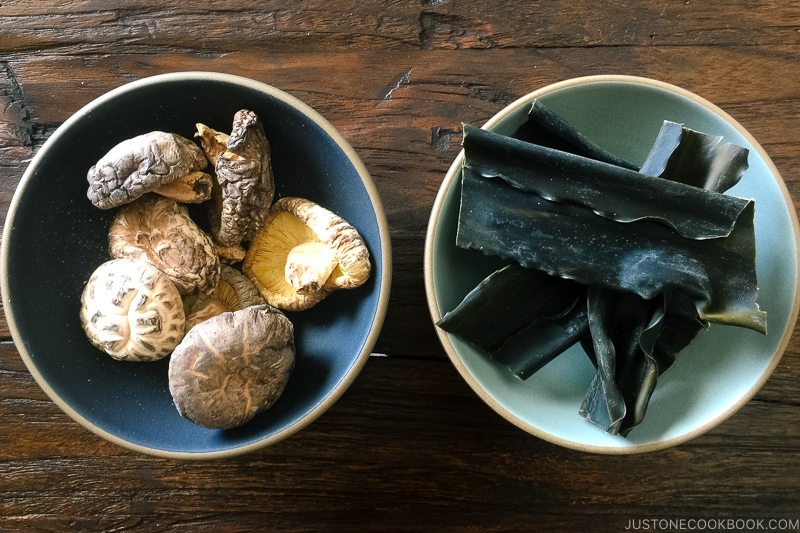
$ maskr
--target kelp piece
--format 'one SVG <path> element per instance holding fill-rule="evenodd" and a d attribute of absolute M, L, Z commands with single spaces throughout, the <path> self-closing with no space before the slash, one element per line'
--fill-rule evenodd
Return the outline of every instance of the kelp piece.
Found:
<path fill-rule="evenodd" d="M 512 137 L 527 142 L 579 155 L 632 170 L 639 170 L 636 165 L 606 150 L 589 139 L 570 123 L 549 109 L 539 100 L 535 100 L 531 105 L 528 114 L 528 118 L 514 133 Z"/>
<path fill-rule="evenodd" d="M 492 273 L 467 295 L 457 307 L 443 316 L 436 325 L 449 333 L 457 335 L 483 350 L 490 352 L 497 350 L 511 337 L 541 318 L 556 318 L 568 311 L 582 290 L 579 285 L 571 280 L 550 276 L 540 271 L 523 268 L 516 263 L 512 263 Z"/>
<path fill-rule="evenodd" d="M 657 221 L 672 227 L 682 236 L 694 239 L 705 239 L 729 236 L 738 219 L 751 207 L 752 201 L 701 189 L 690 185 L 648 175 L 580 156 L 521 141 L 469 125 L 464 125 L 463 145 L 465 154 L 464 167 L 484 177 L 499 177 L 513 186 L 553 201 L 578 203 L 609 219 L 618 222 L 631 222 L 643 220 Z"/>
<path fill-rule="evenodd" d="M 642 421 L 659 376 L 673 363 L 678 353 L 689 344 L 706 325 L 697 316 L 695 306 L 682 292 L 675 292 L 660 297 L 662 304 L 653 311 L 653 303 L 632 294 L 620 296 L 612 291 L 589 288 L 589 321 L 592 326 L 590 341 L 583 346 L 598 368 L 579 411 L 580 415 L 611 433 L 625 436 Z M 720 145 L 721 138 L 692 130 L 673 122 L 665 121 L 643 167 L 641 172 L 717 192 L 723 192 L 737 183 L 747 168 L 747 149 L 731 144 Z M 610 360 L 615 363 L 614 382 L 605 381 L 610 371 L 599 367 Z M 650 327 L 640 332 L 636 326 L 647 322 Z M 620 393 L 624 401 L 624 410 L 617 401 Z M 619 320 L 620 315 L 633 320 Z M 598 357 L 596 351 L 604 355 Z"/>
<path fill-rule="evenodd" d="M 591 355 L 597 370 L 579 411 L 581 416 L 604 429 L 607 433 L 625 435 L 643 420 L 661 369 L 659 363 L 654 355 L 654 347 L 663 327 L 668 297 L 661 295 L 652 300 L 645 300 L 635 294 L 593 287 L 589 287 L 587 297 L 587 312 L 591 341 L 583 346 Z"/>
<path fill-rule="evenodd" d="M 570 311 L 557 319 L 535 319 L 531 325 L 506 339 L 502 346 L 491 354 L 493 360 L 508 367 L 515 376 L 525 380 L 579 340 L 597 369 L 580 409 L 580 415 L 611 433 L 625 436 L 643 420 L 659 376 L 672 365 L 676 357 L 708 324 L 708 319 L 748 327 L 764 333 L 767 319 L 755 303 L 753 206 L 745 206 L 739 214 L 744 221 L 723 247 L 744 260 L 740 274 L 747 280 L 742 309 L 738 307 L 733 289 L 727 293 L 733 303 L 734 312 L 698 301 L 697 293 L 688 293 L 670 282 L 661 285 L 665 289 L 649 301 L 637 293 L 590 285 L 588 291 Z M 718 193 L 723 192 L 737 183 L 747 168 L 747 149 L 731 144 L 721 144 L 721 138 L 692 130 L 666 120 L 642 169 L 643 174 Z M 515 134 L 519 139 L 549 148 L 587 157 L 635 170 L 632 165 L 621 163 L 589 141 L 559 117 L 535 101 L 528 121 Z M 501 145 L 488 149 L 487 158 L 509 157 Z M 465 126 L 466 173 L 470 172 L 469 132 Z M 707 285 L 718 274 L 706 272 L 698 286 Z M 558 275 L 576 278 L 575 269 L 568 265 Z M 709 251 L 699 263 L 701 272 L 713 253 Z M 540 229 L 533 227 L 536 238 L 547 237 Z M 517 204 L 510 209 L 524 214 L 525 207 Z M 517 225 L 521 235 L 532 228 Z M 462 203 L 462 210 L 478 206 Z M 698 314 L 701 306 L 706 311 L 703 319 Z M 588 173 L 582 179 L 593 180 L 594 176 Z M 522 170 L 538 172 L 538 166 Z M 520 183 L 508 180 L 510 185 L 519 187 Z M 752 275 L 748 274 L 747 263 L 752 269 Z"/>
<path fill-rule="evenodd" d="M 659 375 L 666 371 L 675 361 L 677 355 L 692 342 L 700 332 L 709 328 L 709 323 L 700 319 L 694 302 L 680 291 L 673 291 L 668 295 L 661 295 L 657 298 L 663 298 L 665 308 L 661 316 L 661 327 L 657 330 L 658 334 L 653 347 L 653 355 L 659 367 Z M 650 302 L 638 296 L 634 299 L 629 300 L 627 305 L 651 306 Z M 596 361 L 593 354 L 593 349 L 591 342 L 583 346 L 592 362 L 596 365 Z"/>
<path fill-rule="evenodd" d="M 690 301 L 679 293 L 661 295 L 652 301 L 645 300 L 632 293 L 623 293 L 590 287 L 587 296 L 590 331 L 588 342 L 582 339 L 582 345 L 598 369 L 589 387 L 579 411 L 581 416 L 604 429 L 607 433 L 625 436 L 643 421 L 652 395 L 655 390 L 659 376 L 670 367 L 678 353 L 689 344 L 704 327 Z M 614 375 L 613 382 L 608 382 L 608 375 Z M 625 406 L 619 406 L 620 394 Z"/>
<path fill-rule="evenodd" d="M 653 307 L 653 303 L 633 294 L 620 295 L 612 291 L 589 288 L 589 321 L 592 326 L 590 340 L 582 344 L 598 369 L 579 411 L 580 415 L 611 433 L 625 436 L 643 420 L 659 376 L 673 363 L 677 354 L 685 348 L 707 324 L 699 319 L 693 301 L 677 290 L 659 297 L 660 305 Z M 730 144 L 720 144 L 722 138 L 695 131 L 673 122 L 665 121 L 642 168 L 641 172 L 716 192 L 723 192 L 737 183 L 747 168 L 748 149 Z M 610 373 L 600 368 L 600 364 L 608 364 L 609 359 L 615 363 L 614 383 L 603 381 Z M 618 404 L 618 394 L 624 398 L 624 411 Z M 649 327 L 640 332 L 636 326 L 649 323 Z M 602 352 L 605 357 L 598 357 L 594 351 Z"/>
<path fill-rule="evenodd" d="M 738 183 L 748 167 L 749 149 L 730 143 L 721 144 L 722 137 L 699 132 L 670 121 L 665 121 L 640 171 L 641 173 L 720 193 L 724 192 Z"/>
<path fill-rule="evenodd" d="M 590 209 L 574 203 L 549 201 L 536 194 L 527 193 L 498 179 L 483 178 L 467 166 L 462 169 L 462 191 L 456 243 L 461 248 L 472 249 L 518 262 L 522 266 L 574 280 L 585 285 L 595 285 L 609 289 L 633 292 L 646 299 L 674 290 L 681 291 L 694 300 L 699 317 L 704 320 L 749 328 L 766 333 L 766 315 L 756 304 L 755 240 L 752 203 L 748 203 L 729 236 L 721 239 L 696 240 L 683 238 L 666 226 L 646 220 L 623 224 L 598 216 Z"/>
<path fill-rule="evenodd" d="M 588 334 L 589 326 L 585 297 L 583 293 L 562 316 L 551 318 L 541 318 L 533 322 L 526 328 L 510 338 L 496 351 L 491 355 L 492 359 L 505 366 L 519 379 L 525 380 L 534 374 Z"/>
<path fill-rule="evenodd" d="M 678 354 L 692 342 L 702 330 L 709 329 L 709 323 L 698 316 L 695 304 L 690 297 L 680 291 L 674 291 L 669 294 L 660 335 L 657 339 L 653 349 L 653 355 L 659 365 L 660 374 L 667 370 L 674 362 Z"/>

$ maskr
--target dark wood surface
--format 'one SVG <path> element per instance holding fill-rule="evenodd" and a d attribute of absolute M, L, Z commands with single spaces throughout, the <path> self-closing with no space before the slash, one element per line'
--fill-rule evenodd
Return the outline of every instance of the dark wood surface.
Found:
<path fill-rule="evenodd" d="M 423 279 L 423 244 L 430 211 L 442 178 L 459 150 L 461 122 L 479 125 L 516 98 L 552 82 L 590 74 L 642 75 L 679 85 L 721 106 L 760 141 L 783 176 L 796 204 L 800 198 L 800 5 L 794 1 L 706 0 L 522 0 L 270 1 L 99 1 L 13 0 L 0 2 L 0 213 L 3 217 L 28 162 L 52 132 L 76 110 L 104 92 L 141 77 L 178 70 L 213 70 L 246 76 L 276 86 L 304 100 L 334 124 L 352 144 L 373 177 L 387 212 L 394 254 L 393 289 L 385 325 L 365 369 L 339 402 L 309 427 L 278 444 L 235 459 L 189 462 L 143 456 L 106 442 L 72 421 L 37 386 L 17 353 L 4 320 L 0 324 L 0 531 L 230 532 L 275 531 L 622 531 L 641 519 L 674 519 L 800 519 L 800 337 L 795 336 L 767 385 L 732 418 L 701 437 L 671 449 L 642 455 L 609 457 L 567 450 L 530 436 L 502 419 L 476 396 L 457 373 L 438 342 L 426 306 Z"/>

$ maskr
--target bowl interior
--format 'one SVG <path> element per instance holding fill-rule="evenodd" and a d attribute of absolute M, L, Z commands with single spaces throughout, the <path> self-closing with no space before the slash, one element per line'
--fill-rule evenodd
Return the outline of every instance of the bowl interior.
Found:
<path fill-rule="evenodd" d="M 516 103 L 493 118 L 485 127 L 509 135 L 525 120 L 529 104 L 535 97 L 572 123 L 588 137 L 615 154 L 641 165 L 664 120 L 672 120 L 750 148 L 749 168 L 740 183 L 728 193 L 756 200 L 757 275 L 759 282 L 759 306 L 768 313 L 769 334 L 764 336 L 741 328 L 713 325 L 680 354 L 677 361 L 659 380 L 643 423 L 625 438 L 608 435 L 578 415 L 578 410 L 595 370 L 579 346 L 573 347 L 526 381 L 519 380 L 461 339 L 437 330 L 452 361 L 475 391 L 500 414 L 524 429 L 547 440 L 573 448 L 602 453 L 633 453 L 666 447 L 691 438 L 721 422 L 748 400 L 768 377 L 784 350 L 797 314 L 797 222 L 783 182 L 764 152 L 746 131 L 716 107 L 682 90 L 648 80 L 592 78 L 545 88 Z M 458 249 L 455 245 L 460 189 L 460 156 L 447 175 L 432 215 L 426 257 L 426 279 L 433 321 L 456 306 L 470 289 L 502 263 L 479 252 Z"/>
<path fill-rule="evenodd" d="M 155 77 L 123 87 L 86 106 L 55 133 L 31 164 L 17 192 L 7 221 L 3 252 L 5 308 L 24 359 L 39 382 L 60 406 L 91 429 L 121 444 L 156 454 L 211 454 L 241 451 L 282 437 L 316 417 L 343 392 L 367 358 L 381 325 L 388 297 L 387 259 L 389 248 L 385 218 L 372 182 L 354 152 L 323 118 L 285 93 L 261 84 L 229 76 L 191 73 L 182 75 Z M 89 344 L 79 323 L 80 294 L 91 272 L 107 258 L 107 230 L 115 211 L 100 211 L 86 199 L 86 171 L 118 141 L 156 129 L 192 137 L 198 121 L 222 131 L 230 131 L 234 113 L 241 108 L 252 109 L 262 118 L 271 147 L 277 196 L 300 196 L 316 202 L 345 218 L 360 231 L 369 249 L 374 273 L 365 285 L 353 290 L 337 291 L 311 310 L 287 314 L 294 324 L 297 353 L 295 369 L 278 404 L 241 428 L 225 431 L 206 430 L 182 419 L 172 403 L 167 380 L 168 358 L 155 363 L 123 363 L 115 361 Z"/>

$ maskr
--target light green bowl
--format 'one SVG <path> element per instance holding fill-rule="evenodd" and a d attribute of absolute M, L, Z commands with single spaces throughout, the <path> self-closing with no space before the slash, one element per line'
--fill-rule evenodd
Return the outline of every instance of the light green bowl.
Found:
<path fill-rule="evenodd" d="M 531 434 L 560 445 L 589 452 L 617 454 L 647 452 L 679 444 L 697 436 L 726 420 L 754 395 L 775 368 L 791 336 L 798 312 L 798 221 L 783 180 L 763 149 L 743 127 L 713 104 L 681 88 L 648 79 L 624 76 L 592 76 L 565 81 L 537 90 L 506 107 L 482 127 L 504 134 L 512 134 L 526 119 L 530 103 L 537 98 L 605 149 L 641 165 L 664 120 L 674 121 L 749 148 L 749 169 L 729 194 L 756 199 L 757 269 L 760 307 L 767 312 L 769 333 L 765 336 L 742 328 L 713 325 L 680 354 L 675 364 L 661 376 L 644 421 L 625 438 L 609 435 L 577 414 L 595 369 L 579 346 L 573 347 L 526 381 L 522 381 L 464 341 L 437 328 L 442 345 L 460 374 L 480 397 L 500 415 Z M 434 324 L 446 312 L 454 308 L 475 285 L 502 263 L 476 252 L 455 247 L 463 153 L 458 156 L 446 176 L 434 204 L 428 228 L 425 253 L 425 280 L 428 303 Z"/>

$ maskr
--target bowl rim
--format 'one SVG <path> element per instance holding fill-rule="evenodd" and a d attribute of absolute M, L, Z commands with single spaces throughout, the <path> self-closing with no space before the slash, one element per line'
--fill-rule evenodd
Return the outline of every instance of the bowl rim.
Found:
<path fill-rule="evenodd" d="M 617 447 L 589 445 L 553 435 L 516 417 L 491 396 L 476 380 L 462 360 L 448 333 L 435 326 L 437 335 L 448 357 L 462 377 L 479 397 L 491 408 L 508 421 L 530 434 L 557 445 L 584 452 L 612 455 L 626 455 L 657 451 L 681 444 L 697 437 L 724 422 L 751 400 L 768 379 L 778 364 L 792 336 L 800 307 L 800 276 L 796 276 L 795 296 L 789 321 L 777 349 L 765 371 L 746 393 L 726 410 L 708 422 L 677 437 L 644 444 Z M 748 131 L 722 109 L 705 99 L 687 90 L 665 82 L 645 77 L 626 75 L 603 74 L 579 77 L 556 82 L 537 89 L 517 99 L 494 115 L 481 128 L 490 130 L 512 114 L 535 99 L 547 94 L 574 86 L 611 82 L 640 85 L 663 90 L 687 98 L 714 113 L 724 120 L 747 140 L 762 159 L 774 178 L 788 206 L 792 206 L 793 202 L 784 181 L 776 167 L 763 148 Z M 434 324 L 442 318 L 434 287 L 434 244 L 439 216 L 443 207 L 445 198 L 453 183 L 459 176 L 464 157 L 463 148 L 447 172 L 435 199 L 427 228 L 424 253 L 424 280 L 429 313 Z M 790 208 L 789 213 L 793 229 L 796 249 L 800 260 L 800 228 L 796 211 Z"/>
<path fill-rule="evenodd" d="M 176 459 L 213 459 L 233 457 L 271 445 L 296 433 L 310 424 L 331 407 L 352 384 L 366 363 L 381 331 L 388 307 L 392 273 L 391 243 L 388 222 L 378 191 L 366 167 L 352 146 L 336 128 L 319 113 L 296 97 L 271 85 L 238 75 L 207 71 L 181 71 L 150 76 L 126 83 L 99 96 L 82 107 L 61 124 L 36 153 L 27 167 L 13 195 L 6 218 L 0 248 L 0 289 L 5 316 L 12 338 L 23 361 L 37 383 L 54 403 L 74 420 L 95 434 L 124 448 L 152 456 Z M 256 90 L 283 102 L 299 111 L 323 130 L 334 141 L 354 167 L 366 190 L 376 217 L 381 245 L 381 277 L 377 309 L 364 345 L 345 376 L 319 404 L 292 425 L 273 435 L 245 445 L 216 451 L 195 452 L 173 451 L 135 444 L 96 425 L 78 413 L 51 388 L 38 370 L 24 343 L 16 323 L 13 304 L 9 299 L 8 270 L 8 246 L 14 218 L 24 192 L 35 170 L 51 147 L 78 121 L 98 107 L 120 95 L 146 87 L 186 80 L 193 81 L 216 81 L 245 87 Z"/>

